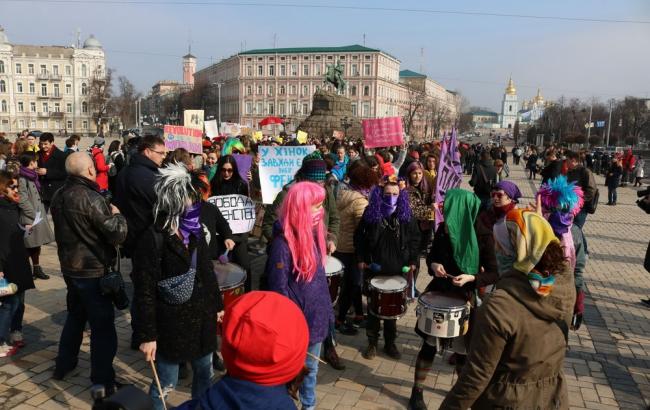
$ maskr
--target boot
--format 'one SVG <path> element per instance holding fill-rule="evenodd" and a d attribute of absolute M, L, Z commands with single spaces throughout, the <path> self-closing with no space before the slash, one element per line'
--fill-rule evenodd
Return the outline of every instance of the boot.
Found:
<path fill-rule="evenodd" d="M 413 387 L 408 406 L 408 410 L 427 410 L 427 407 L 423 399 L 423 390 L 415 387 Z"/>
<path fill-rule="evenodd" d="M 362 354 L 363 357 L 368 360 L 371 360 L 375 358 L 377 353 L 377 347 L 376 343 L 374 343 L 370 342 L 367 348 Z"/>
<path fill-rule="evenodd" d="M 384 346 L 384 352 L 390 357 L 396 360 L 398 360 L 401 358 L 401 354 L 394 343 L 389 343 Z"/>
<path fill-rule="evenodd" d="M 178 379 L 181 380 L 187 379 L 189 376 L 189 374 L 187 362 L 180 362 L 179 365 Z"/>
<path fill-rule="evenodd" d="M 329 363 L 331 367 L 337 370 L 345 370 L 346 366 L 342 364 L 340 359 L 336 351 L 335 347 L 329 346 L 324 348 L 324 360 Z"/>
<path fill-rule="evenodd" d="M 35 279 L 39 279 L 46 280 L 50 278 L 50 276 L 44 273 L 40 265 L 34 265 L 33 268 L 33 276 Z"/>

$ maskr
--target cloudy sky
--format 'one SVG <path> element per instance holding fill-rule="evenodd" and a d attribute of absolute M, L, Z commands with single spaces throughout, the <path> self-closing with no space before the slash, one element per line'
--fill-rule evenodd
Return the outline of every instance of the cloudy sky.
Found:
<path fill-rule="evenodd" d="M 262 0 L 240 1 L 195 0 L 0 0 L 0 22 L 11 42 L 17 44 L 67 45 L 75 43 L 75 31 L 80 28 L 82 40 L 92 33 L 101 41 L 107 54 L 108 66 L 130 79 L 145 94 L 155 82 L 162 79 L 181 79 L 181 56 L 186 54 L 190 40 L 200 68 L 236 53 L 242 49 L 265 48 L 279 47 L 362 45 L 365 37 L 366 46 L 382 49 L 399 58 L 403 69 L 421 70 L 449 89 L 459 90 L 475 105 L 498 109 L 509 74 L 513 76 L 520 98 L 531 98 L 539 86 L 546 98 L 569 97 L 606 99 L 630 95 L 650 98 L 650 0 L 547 0 L 542 2 L 457 0 L 453 2 L 400 0 L 396 1 L 374 0 Z M 635 21 L 631 23 L 577 21 L 573 19 Z M 464 12 L 460 14 L 440 13 L 435 10 Z M 515 16 L 561 17 L 559 18 L 532 18 Z M 347 9 L 320 6 L 353 7 Z"/>

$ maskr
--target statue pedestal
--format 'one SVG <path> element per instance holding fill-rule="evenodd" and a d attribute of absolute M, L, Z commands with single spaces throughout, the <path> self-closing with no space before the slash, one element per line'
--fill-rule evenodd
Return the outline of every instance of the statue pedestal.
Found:
<path fill-rule="evenodd" d="M 323 90 L 315 92 L 313 99 L 313 106 L 311 114 L 298 126 L 298 130 L 306 131 L 310 137 L 320 139 L 328 138 L 332 137 L 334 131 L 345 131 L 341 121 L 345 116 L 351 125 L 347 130 L 346 140 L 360 140 L 363 136 L 360 119 L 352 114 L 351 101 L 347 97 Z"/>

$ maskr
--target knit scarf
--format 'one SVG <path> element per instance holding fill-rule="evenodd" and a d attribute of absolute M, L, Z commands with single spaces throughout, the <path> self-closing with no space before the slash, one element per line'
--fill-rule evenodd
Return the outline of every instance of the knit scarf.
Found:
<path fill-rule="evenodd" d="M 185 213 L 179 218 L 179 231 L 182 237 L 184 245 L 189 245 L 190 235 L 194 235 L 196 238 L 200 237 L 202 230 L 202 226 L 199 220 L 201 208 L 201 202 L 197 202 L 186 209 Z"/>
<path fill-rule="evenodd" d="M 502 218 L 511 210 L 515 208 L 516 204 L 515 202 L 511 202 L 510 204 L 500 207 L 493 206 L 493 210 L 497 220 Z"/>
<path fill-rule="evenodd" d="M 19 170 L 19 175 L 25 178 L 34 183 L 39 193 L 41 190 L 41 185 L 36 171 L 23 166 L 21 166 Z"/>
<path fill-rule="evenodd" d="M 479 254 L 478 241 L 474 227 L 474 225 L 480 206 L 480 201 L 476 195 L 468 191 L 457 188 L 448 190 L 446 193 L 444 204 L 444 220 L 448 230 L 454 259 L 460 271 L 466 274 L 474 275 L 478 273 L 479 267 Z"/>
<path fill-rule="evenodd" d="M 53 144 L 52 144 L 48 152 L 42 152 L 41 160 L 43 164 L 47 162 L 50 158 L 56 149 L 55 145 Z"/>

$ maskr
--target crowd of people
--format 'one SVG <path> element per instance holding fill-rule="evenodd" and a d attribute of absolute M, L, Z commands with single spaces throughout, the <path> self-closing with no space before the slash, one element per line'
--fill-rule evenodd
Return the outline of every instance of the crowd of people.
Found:
<path fill-rule="evenodd" d="M 248 233 L 234 233 L 218 207 L 206 200 L 210 197 L 239 194 L 261 203 L 259 145 L 298 144 L 289 137 L 258 142 L 248 137 L 203 140 L 203 154 L 191 154 L 182 147 L 170 152 L 160 136 L 150 135 L 112 142 L 104 154 L 105 139 L 97 136 L 87 152 L 79 151 L 79 138 L 69 137 L 64 152 L 55 146 L 52 134 L 23 134 L 13 142 L 0 140 L 0 223 L 11 228 L 0 233 L 0 278 L 13 285 L 0 290 L 0 358 L 14 354 L 25 342 L 21 334 L 26 291 L 34 287 L 34 279 L 48 279 L 39 263 L 40 247 L 55 241 L 67 292 L 67 315 L 60 339 L 53 378 L 63 380 L 77 366 L 84 328 L 90 326 L 90 380 L 111 394 L 121 387 L 112 364 L 117 353 L 115 309 L 131 308 L 131 347 L 156 366 L 149 392 L 153 409 L 165 409 L 165 398 L 192 368 L 192 399 L 180 408 L 227 409 L 295 408 L 295 399 L 303 409 L 315 409 L 318 366 L 323 360 L 338 370 L 346 367 L 336 350 L 337 334 L 356 335 L 363 328 L 368 341 L 362 355 L 367 361 L 376 358 L 383 327 L 383 354 L 397 361 L 401 356 L 397 324 L 408 304 L 417 302 L 420 316 L 439 309 L 442 300 L 462 314 L 454 334 L 442 335 L 419 322 L 413 331 L 422 338 L 414 369 L 409 409 L 427 409 L 422 392 L 435 356 L 447 350 L 460 375 L 440 408 L 568 408 L 568 399 L 563 367 L 569 329 L 579 329 L 584 311 L 584 270 L 589 249 L 582 228 L 599 201 L 594 175 L 606 168 L 609 205 L 616 205 L 616 189 L 623 181 L 641 183 L 643 163 L 629 152 L 620 159 L 574 152 L 560 147 L 506 147 L 458 144 L 459 168 L 468 175 L 473 191 L 448 186 L 442 203 L 436 199 L 443 141 L 369 150 L 351 141 L 311 141 L 317 149 L 302 159 L 301 168 L 270 205 L 257 206 L 262 238 L 267 242 L 267 261 L 259 284 L 252 281 Z M 215 269 L 231 261 L 245 272 L 244 294 L 233 301 L 221 292 Z M 509 179 L 509 157 L 517 167 L 521 158 L 530 178 L 543 177 L 535 201 L 525 207 L 519 187 Z M 121 277 L 120 259 L 131 258 L 133 291 L 130 303 Z M 331 257 L 342 263 L 340 289 L 334 288 L 327 267 Z M 233 153 L 252 155 L 251 171 L 242 175 Z M 423 290 L 415 285 L 422 265 L 432 280 Z M 212 385 L 214 370 L 225 370 L 227 375 Z M 378 295 L 398 296 L 397 301 L 387 305 Z"/>

